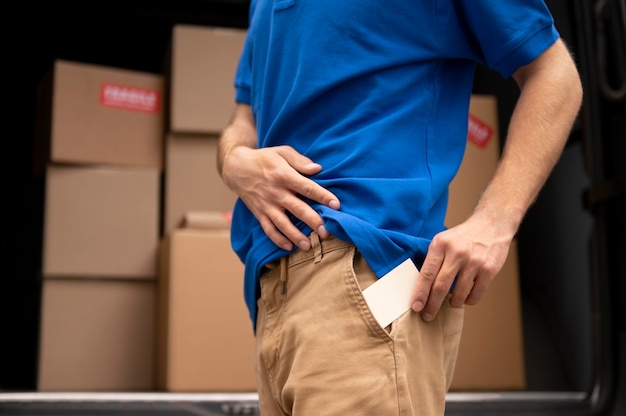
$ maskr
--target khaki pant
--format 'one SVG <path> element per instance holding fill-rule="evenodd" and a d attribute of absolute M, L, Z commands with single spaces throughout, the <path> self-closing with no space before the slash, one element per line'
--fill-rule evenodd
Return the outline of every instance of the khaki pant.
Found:
<path fill-rule="evenodd" d="M 450 307 L 448 298 L 434 321 L 426 323 L 416 312 L 408 311 L 385 329 L 379 326 L 366 305 L 361 290 L 376 281 L 376 277 L 353 245 L 331 237 L 321 240 L 315 233 L 311 235 L 313 246 L 308 252 L 298 250 L 270 267 L 261 277 L 261 296 L 258 303 L 256 369 L 261 416 L 348 416 L 370 415 L 375 416 L 439 416 L 444 414 L 445 398 L 453 374 L 463 322 L 464 309 Z"/>

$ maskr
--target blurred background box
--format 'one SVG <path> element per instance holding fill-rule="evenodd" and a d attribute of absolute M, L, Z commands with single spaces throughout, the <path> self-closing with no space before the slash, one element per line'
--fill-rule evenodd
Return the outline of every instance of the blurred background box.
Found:
<path fill-rule="evenodd" d="M 485 296 L 477 306 L 465 305 L 465 321 L 456 369 L 450 391 L 493 391 L 522 390 L 526 387 L 519 269 L 518 246 L 514 240 L 505 265 L 490 286 Z M 462 164 L 450 187 L 449 206 L 445 225 L 452 226 L 460 223 L 470 215 L 482 192 L 495 171 L 500 155 L 500 143 L 498 124 L 497 99 L 493 96 L 476 94 L 471 97 L 469 120 L 469 132 L 467 146 Z"/>
<path fill-rule="evenodd" d="M 171 45 L 171 59 L 168 71 L 170 84 L 169 117 L 167 131 L 182 133 L 209 134 L 218 134 L 230 121 L 235 105 L 235 96 L 234 79 L 238 61 L 243 48 L 246 30 L 242 29 L 177 24 L 173 26 Z"/>
<path fill-rule="evenodd" d="M 231 211 L 238 196 L 224 184 L 217 171 L 217 153 L 218 137 L 211 135 L 187 135 L 170 133 L 165 136 L 165 151 L 166 157 L 164 177 L 163 200 L 163 233 L 166 234 L 178 227 L 187 211 Z"/>
<path fill-rule="evenodd" d="M 164 125 L 163 106 L 164 76 L 158 74 L 56 59 L 52 68 L 40 82 L 38 88 L 36 140 L 34 170 L 37 174 L 43 174 L 48 163 L 88 164 L 160 169 L 162 165 L 162 141 Z"/>
<path fill-rule="evenodd" d="M 154 389 L 155 301 L 155 291 L 156 281 L 106 280 L 87 278 L 61 279 L 43 279 L 38 380 L 38 391 L 148 391 Z"/>
<path fill-rule="evenodd" d="M 185 221 L 187 228 L 178 228 L 163 239 L 160 252 L 158 299 L 158 358 L 157 381 L 158 389 L 173 392 L 245 392 L 256 391 L 254 367 L 254 349 L 255 341 L 252 325 L 243 298 L 243 265 L 230 246 L 230 219 L 225 213 L 211 212 L 204 216 L 194 215 L 192 221 Z M 190 228 L 199 223 L 199 228 Z"/>
<path fill-rule="evenodd" d="M 135 169 L 121 169 L 56 165 L 50 164 L 47 169 L 44 214 L 43 261 L 43 277 L 63 276 L 155 279 L 158 243 L 160 175 L 157 170 Z"/>

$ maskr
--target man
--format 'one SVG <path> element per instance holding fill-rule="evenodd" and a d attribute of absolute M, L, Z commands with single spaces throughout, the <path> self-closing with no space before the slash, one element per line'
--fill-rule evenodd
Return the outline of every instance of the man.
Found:
<path fill-rule="evenodd" d="M 220 139 L 217 165 L 225 183 L 239 195 L 233 214 L 231 237 L 233 248 L 245 264 L 244 294 L 257 340 L 256 368 L 261 415 L 442 415 L 454 367 L 462 327 L 463 305 L 476 305 L 505 261 L 511 243 L 524 216 L 559 157 L 581 103 L 581 85 L 576 68 L 543 0 L 470 0 L 408 1 L 252 0 L 248 35 L 235 80 L 238 107 Z M 449 230 L 444 225 L 448 186 L 461 162 L 466 143 L 468 107 L 477 62 L 515 79 L 520 88 L 520 97 L 512 116 L 500 164 L 469 219 Z M 411 298 L 412 308 L 384 329 L 377 322 L 360 292 L 409 258 L 421 270 Z"/>

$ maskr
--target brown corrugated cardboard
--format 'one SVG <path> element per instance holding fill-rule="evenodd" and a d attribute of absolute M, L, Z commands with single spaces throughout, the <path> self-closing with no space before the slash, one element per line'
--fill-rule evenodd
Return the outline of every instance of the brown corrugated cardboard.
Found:
<path fill-rule="evenodd" d="M 46 163 L 90 164 L 162 169 L 162 140 L 164 128 L 163 104 L 164 76 L 155 74 L 57 59 L 51 72 L 41 83 L 38 107 L 38 128 L 36 150 L 36 172 L 44 173 Z"/>
<path fill-rule="evenodd" d="M 105 280 L 87 279 L 44 279 L 43 285 L 38 375 L 38 391 L 148 391 L 154 389 L 155 291 L 156 281 Z"/>
<path fill-rule="evenodd" d="M 243 299 L 243 266 L 230 247 L 229 228 L 205 229 L 177 229 L 163 239 L 160 254 L 159 293 L 158 297 L 159 329 L 157 380 L 159 389 L 174 392 L 236 392 L 255 391 L 254 360 L 254 339 L 252 327 Z"/>
<path fill-rule="evenodd" d="M 525 388 L 524 359 L 517 245 L 514 241 L 506 263 L 489 288 L 487 293 L 478 305 L 465 307 L 465 324 L 455 373 L 451 388 L 452 391 L 519 390 Z M 451 227 L 461 222 L 470 215 L 481 193 L 495 171 L 500 154 L 500 142 L 497 121 L 497 102 L 494 96 L 472 95 L 470 107 L 470 129 L 467 147 L 461 167 L 450 188 L 449 208 L 446 219 L 446 224 Z"/>
<path fill-rule="evenodd" d="M 217 136 L 205 135 L 193 135 L 169 134 L 166 137 L 166 155 L 163 215 L 163 230 L 166 235 L 180 225 L 186 212 L 191 211 L 232 211 L 237 195 L 224 184 L 217 171 Z"/>
<path fill-rule="evenodd" d="M 159 241 L 158 229 L 159 221 L 159 187 L 160 173 L 156 170 L 126 169 L 49 165 L 46 178 L 43 257 L 43 273 L 45 277 L 68 276 L 118 278 L 137 278 L 154 279 L 156 275 L 157 252 Z"/>
<path fill-rule="evenodd" d="M 231 118 L 235 103 L 234 76 L 245 38 L 245 30 L 239 29 L 178 24 L 173 27 L 172 37 L 170 71 L 170 109 L 168 130 L 181 133 L 215 134 L 220 132 Z"/>
<path fill-rule="evenodd" d="M 514 242 L 504 267 L 491 284 L 485 296 L 478 305 L 466 306 L 465 321 L 456 369 L 451 388 L 452 391 L 495 391 L 522 390 L 526 387 L 525 376 L 522 327 L 518 269 L 517 243 Z"/>
<path fill-rule="evenodd" d="M 228 229 L 232 220 L 232 212 L 204 211 L 189 211 L 183 216 L 182 227 L 186 228 L 201 229 L 220 229 L 224 228 Z"/>
<path fill-rule="evenodd" d="M 450 226 L 460 223 L 470 215 L 479 197 L 491 178 L 496 168 L 500 153 L 500 144 L 497 113 L 497 104 L 495 96 L 485 95 L 473 95 L 470 102 L 470 116 L 469 121 L 470 131 L 463 161 L 457 174 L 450 185 L 449 207 L 446 218 L 446 224 Z"/>

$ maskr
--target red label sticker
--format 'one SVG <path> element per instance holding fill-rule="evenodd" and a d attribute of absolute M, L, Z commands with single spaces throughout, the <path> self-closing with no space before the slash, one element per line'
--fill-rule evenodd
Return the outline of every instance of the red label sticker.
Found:
<path fill-rule="evenodd" d="M 232 211 L 224 211 L 226 212 L 221 212 L 222 217 L 228 222 L 231 223 L 232 221 Z"/>
<path fill-rule="evenodd" d="M 470 114 L 469 116 L 468 135 L 468 140 L 478 146 L 484 148 L 489 142 L 493 134 L 493 129 L 488 125 L 483 122 L 479 119 L 475 117 Z"/>
<path fill-rule="evenodd" d="M 160 99 L 158 91 L 135 87 L 106 83 L 102 83 L 100 90 L 100 103 L 105 106 L 124 109 L 128 110 L 155 113 L 159 111 L 160 103 Z"/>

